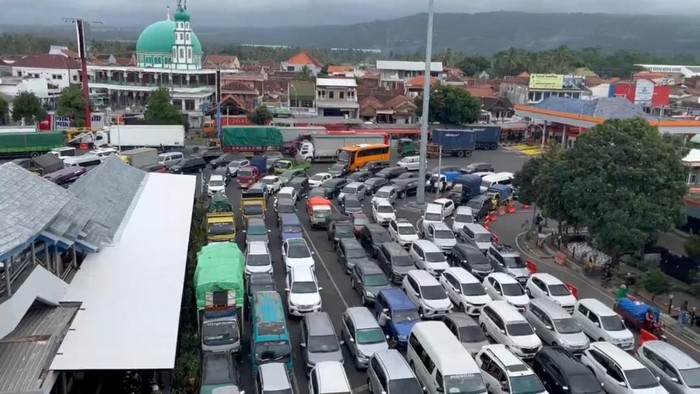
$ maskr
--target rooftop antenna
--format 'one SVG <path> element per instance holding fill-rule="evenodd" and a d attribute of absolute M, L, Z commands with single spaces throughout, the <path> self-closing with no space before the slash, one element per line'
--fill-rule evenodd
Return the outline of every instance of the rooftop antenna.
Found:
<path fill-rule="evenodd" d="M 168 6 L 170 5 L 166 6 L 167 12 L 166 16 L 166 20 L 169 21 L 171 20 L 170 7 Z"/>
<path fill-rule="evenodd" d="M 186 10 L 187 10 L 187 0 L 184 0 L 184 4 L 183 9 Z"/>

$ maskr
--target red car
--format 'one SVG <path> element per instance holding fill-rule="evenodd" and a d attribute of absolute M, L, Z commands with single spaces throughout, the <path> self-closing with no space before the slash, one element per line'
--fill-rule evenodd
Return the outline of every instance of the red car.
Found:
<path fill-rule="evenodd" d="M 367 216 L 363 213 L 353 213 L 349 215 L 354 227 L 354 233 L 357 238 L 360 234 L 363 228 L 366 224 L 370 224 L 371 222 Z"/>

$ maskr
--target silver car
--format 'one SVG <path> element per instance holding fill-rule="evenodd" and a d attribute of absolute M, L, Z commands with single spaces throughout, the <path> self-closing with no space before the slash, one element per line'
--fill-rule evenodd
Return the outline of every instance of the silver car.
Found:
<path fill-rule="evenodd" d="M 393 205 L 397 199 L 398 193 L 395 186 L 384 186 L 377 190 L 374 194 L 372 200 L 379 199 L 384 199 L 388 201 Z"/>
<path fill-rule="evenodd" d="M 480 351 L 483 346 L 489 345 L 489 342 L 483 331 L 477 322 L 470 316 L 462 312 L 454 312 L 445 316 L 443 321 L 448 328 L 460 341 L 465 349 L 473 356 L 474 356 Z"/>
<path fill-rule="evenodd" d="M 341 348 L 335 330 L 328 313 L 324 312 L 313 312 L 305 315 L 301 323 L 301 337 L 300 344 L 302 352 L 302 356 L 305 362 L 305 369 L 308 374 L 318 362 L 327 361 L 334 361 L 343 362 L 343 357 Z"/>
<path fill-rule="evenodd" d="M 433 243 L 445 254 L 451 254 L 454 247 L 457 243 L 455 236 L 451 229 L 445 223 L 433 223 L 428 226 L 427 232 L 425 235 L 427 240 L 431 241 Z"/>
<path fill-rule="evenodd" d="M 246 229 L 242 230 L 245 234 L 246 243 L 257 241 L 262 241 L 269 244 L 269 238 L 268 234 L 272 231 L 267 228 L 264 220 L 259 218 L 249 218 L 247 224 Z"/>
<path fill-rule="evenodd" d="M 661 385 L 671 394 L 696 394 L 700 393 L 700 364 L 692 358 L 674 346 L 666 342 L 657 340 L 643 342 L 637 350 L 637 358 L 643 364 L 656 376 L 660 378 Z"/>
<path fill-rule="evenodd" d="M 342 203 L 343 200 L 346 195 L 351 195 L 356 196 L 358 200 L 363 201 L 366 195 L 365 186 L 362 182 L 351 182 L 343 187 L 337 197 L 338 202 Z"/>
<path fill-rule="evenodd" d="M 574 354 L 580 354 L 588 348 L 590 344 L 588 337 L 583 332 L 577 321 L 564 309 L 553 301 L 543 298 L 535 298 L 530 301 L 524 316 L 544 343 L 562 347 Z"/>
<path fill-rule="evenodd" d="M 370 358 L 374 353 L 388 349 L 387 337 L 370 310 L 365 307 L 352 307 L 347 309 L 343 315 L 342 328 L 341 336 L 351 355 L 357 369 L 366 369 L 368 365 Z"/>

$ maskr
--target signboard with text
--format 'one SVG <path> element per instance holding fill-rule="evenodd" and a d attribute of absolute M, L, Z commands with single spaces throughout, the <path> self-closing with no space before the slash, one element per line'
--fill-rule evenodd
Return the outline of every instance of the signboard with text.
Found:
<path fill-rule="evenodd" d="M 560 74 L 530 74 L 529 87 L 531 89 L 539 89 L 560 90 L 563 88 L 564 82 L 564 76 Z"/>

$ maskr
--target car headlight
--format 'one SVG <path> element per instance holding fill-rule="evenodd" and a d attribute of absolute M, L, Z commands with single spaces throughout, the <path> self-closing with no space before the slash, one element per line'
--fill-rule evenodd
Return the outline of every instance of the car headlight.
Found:
<path fill-rule="evenodd" d="M 365 291 L 365 296 L 368 297 L 374 297 L 374 295 L 369 291 Z"/>

